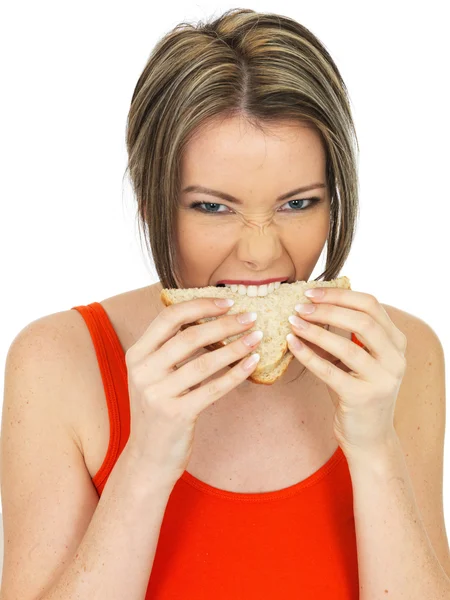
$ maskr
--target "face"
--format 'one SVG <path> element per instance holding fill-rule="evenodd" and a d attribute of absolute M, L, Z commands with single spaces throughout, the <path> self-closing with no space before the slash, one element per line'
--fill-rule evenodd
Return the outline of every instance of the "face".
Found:
<path fill-rule="evenodd" d="M 321 254 L 327 239 L 330 221 L 330 205 L 325 174 L 325 154 L 319 134 L 306 124 L 292 123 L 280 123 L 264 133 L 254 128 L 240 116 L 220 122 L 215 122 L 200 130 L 187 146 L 181 164 L 182 184 L 177 215 L 176 240 L 181 281 L 179 286 L 188 288 L 215 285 L 221 280 L 258 281 L 275 278 L 289 281 L 308 280 Z M 239 203 L 199 191 L 184 191 L 191 186 L 200 186 L 234 197 Z M 310 190 L 279 199 L 293 190 L 312 185 Z"/>

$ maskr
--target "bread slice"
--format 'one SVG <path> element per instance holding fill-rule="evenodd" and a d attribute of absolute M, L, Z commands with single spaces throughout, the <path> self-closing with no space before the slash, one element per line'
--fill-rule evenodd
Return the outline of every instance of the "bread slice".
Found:
<path fill-rule="evenodd" d="M 286 336 L 292 329 L 287 317 L 295 313 L 294 306 L 298 303 L 312 303 L 303 293 L 308 289 L 316 287 L 334 287 L 346 289 L 351 289 L 349 277 L 343 276 L 336 279 L 328 281 L 297 281 L 293 283 L 284 283 L 276 290 L 263 297 L 251 297 L 234 292 L 230 288 L 210 286 L 199 288 L 178 289 L 178 288 L 162 289 L 160 297 L 165 306 L 197 298 L 232 298 L 235 302 L 225 315 L 252 311 L 257 313 L 257 319 L 251 328 L 242 333 L 235 335 L 205 347 L 210 350 L 217 349 L 259 328 L 265 335 L 255 351 L 260 354 L 260 360 L 255 369 L 248 378 L 255 383 L 271 385 L 284 373 L 293 357 L 288 348 Z M 221 317 L 207 317 L 185 325 L 181 329 L 216 319 Z M 323 327 L 327 326 L 320 324 L 316 324 Z"/>

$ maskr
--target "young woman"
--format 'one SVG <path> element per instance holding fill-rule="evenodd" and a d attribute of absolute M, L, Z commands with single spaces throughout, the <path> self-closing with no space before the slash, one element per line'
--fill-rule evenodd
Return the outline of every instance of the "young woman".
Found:
<path fill-rule="evenodd" d="M 158 43 L 135 87 L 126 130 L 130 176 L 138 204 L 140 221 L 160 279 L 156 284 L 41 318 L 19 333 L 8 353 L 2 432 L 2 487 L 5 533 L 5 557 L 1 597 L 49 600 L 76 598 L 140 599 L 302 599 L 443 598 L 450 590 L 450 563 L 442 509 L 442 469 L 445 415 L 443 348 L 427 323 L 401 310 L 381 303 L 369 292 L 328 288 L 322 298 L 311 298 L 312 313 L 297 312 L 289 347 L 296 358 L 273 386 L 255 385 L 246 379 L 256 365 L 247 359 L 258 349 L 258 339 L 244 335 L 252 325 L 251 315 L 230 315 L 212 299 L 197 299 L 165 308 L 159 298 L 162 287 L 190 288 L 235 283 L 243 294 L 254 284 L 258 294 L 270 293 L 275 281 L 308 281 L 326 245 L 326 268 L 317 281 L 338 278 L 352 247 L 358 210 L 356 139 L 345 85 L 329 53 L 309 30 L 287 17 L 236 9 L 209 23 L 175 28 Z M 234 334 L 242 334 L 235 342 L 209 353 L 202 348 Z M 207 316 L 220 318 L 181 331 L 182 325 Z"/>

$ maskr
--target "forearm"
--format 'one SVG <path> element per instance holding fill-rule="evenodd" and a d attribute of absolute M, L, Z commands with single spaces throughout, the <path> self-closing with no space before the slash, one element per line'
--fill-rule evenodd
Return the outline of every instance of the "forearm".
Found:
<path fill-rule="evenodd" d="M 393 600 L 442 600 L 450 598 L 450 581 L 439 563 L 422 522 L 399 439 L 394 434 L 390 443 L 372 455 L 362 453 L 347 457 L 352 480 L 360 591 L 360 600 L 379 600 L 389 598 Z"/>
<path fill-rule="evenodd" d="M 172 487 L 169 481 L 155 474 L 154 481 L 143 484 L 142 471 L 133 459 L 129 457 L 124 449 L 113 469 L 105 486 L 94 514 L 74 558 L 49 591 L 47 591 L 39 600 L 95 600 L 108 598 L 108 600 L 144 600 L 157 546 L 162 521 Z"/>

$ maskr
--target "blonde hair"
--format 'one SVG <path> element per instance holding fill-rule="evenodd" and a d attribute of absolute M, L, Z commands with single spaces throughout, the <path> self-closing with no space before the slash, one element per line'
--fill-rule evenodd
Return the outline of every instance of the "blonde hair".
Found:
<path fill-rule="evenodd" d="M 284 120 L 306 122 L 317 130 L 325 147 L 327 188 L 330 193 L 330 223 L 325 270 L 316 280 L 336 279 L 350 252 L 359 211 L 357 170 L 358 142 L 352 118 L 347 89 L 335 64 L 325 47 L 307 28 L 288 17 L 270 13 L 261 13 L 248 9 L 231 9 L 209 23 L 180 23 L 156 44 L 135 87 L 127 120 L 126 140 L 128 155 L 127 169 L 137 201 L 139 224 L 143 231 L 147 249 L 153 257 L 157 273 L 163 287 L 178 287 L 179 276 L 174 239 L 177 207 L 181 184 L 180 167 L 182 153 L 197 129 L 213 119 L 240 116 L 259 129 Z"/>

